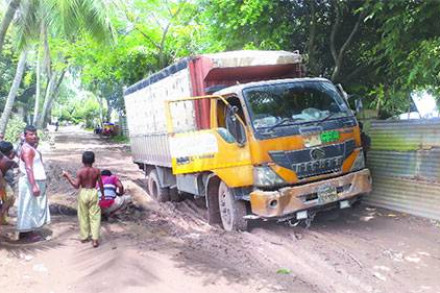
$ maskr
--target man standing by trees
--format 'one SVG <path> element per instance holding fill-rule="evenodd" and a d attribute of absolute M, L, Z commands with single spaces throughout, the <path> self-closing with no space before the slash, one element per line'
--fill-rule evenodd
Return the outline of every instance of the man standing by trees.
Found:
<path fill-rule="evenodd" d="M 25 141 L 22 147 L 20 157 L 19 167 L 21 174 L 19 182 L 19 197 L 18 204 L 17 227 L 17 231 L 21 233 L 32 232 L 37 229 L 42 227 L 46 224 L 50 223 L 50 215 L 48 201 L 46 194 L 46 174 L 43 163 L 41 153 L 36 149 L 38 142 L 37 129 L 33 126 L 26 126 L 24 130 Z M 32 240 L 39 240 L 39 235 L 30 233 L 29 238 Z"/>

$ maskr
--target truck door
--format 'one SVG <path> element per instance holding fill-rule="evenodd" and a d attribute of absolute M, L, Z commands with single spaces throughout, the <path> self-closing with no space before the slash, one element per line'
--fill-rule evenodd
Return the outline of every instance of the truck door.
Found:
<path fill-rule="evenodd" d="M 168 117 L 167 121 L 172 165 L 174 174 L 181 174 L 208 171 L 216 173 L 229 187 L 241 186 L 245 183 L 252 186 L 252 171 L 248 140 L 248 132 L 244 120 L 240 117 L 242 112 L 236 103 L 231 104 L 222 97 L 208 96 L 170 101 L 167 103 Z M 196 111 L 194 109 L 194 99 L 210 99 L 211 108 L 209 120 L 211 125 L 209 129 L 199 129 L 197 125 Z"/>

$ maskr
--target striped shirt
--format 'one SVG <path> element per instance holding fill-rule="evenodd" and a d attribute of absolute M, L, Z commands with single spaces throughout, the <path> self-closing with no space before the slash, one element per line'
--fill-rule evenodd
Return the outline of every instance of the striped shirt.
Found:
<path fill-rule="evenodd" d="M 101 176 L 103 184 L 104 189 L 104 193 L 105 199 L 115 199 L 117 196 L 117 187 L 118 177 L 114 175 L 110 175 L 112 176 Z M 98 191 L 99 190 L 99 186 L 97 186 Z"/>

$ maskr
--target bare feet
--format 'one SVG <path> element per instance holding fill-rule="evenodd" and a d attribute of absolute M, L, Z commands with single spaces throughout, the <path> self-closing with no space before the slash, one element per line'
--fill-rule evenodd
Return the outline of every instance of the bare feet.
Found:
<path fill-rule="evenodd" d="M 92 240 L 92 245 L 95 249 L 96 248 L 100 245 L 99 244 L 98 240 Z"/>

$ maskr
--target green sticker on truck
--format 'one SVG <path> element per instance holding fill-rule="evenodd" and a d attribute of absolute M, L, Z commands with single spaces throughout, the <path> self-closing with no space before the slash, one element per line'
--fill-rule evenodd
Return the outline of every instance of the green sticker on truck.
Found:
<path fill-rule="evenodd" d="M 329 131 L 321 133 L 320 137 L 321 139 L 321 143 L 328 143 L 336 141 L 338 141 L 340 137 L 340 135 L 339 131 Z"/>

